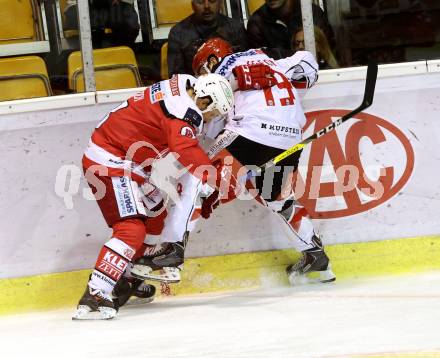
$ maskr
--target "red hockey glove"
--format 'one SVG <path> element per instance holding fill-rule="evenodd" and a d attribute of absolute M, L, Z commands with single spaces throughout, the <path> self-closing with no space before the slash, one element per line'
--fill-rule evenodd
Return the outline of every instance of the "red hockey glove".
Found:
<path fill-rule="evenodd" d="M 214 209 L 218 207 L 220 203 L 226 203 L 235 199 L 242 189 L 238 182 L 233 174 L 230 166 L 224 166 L 222 160 L 218 159 L 213 162 L 213 166 L 216 168 L 217 172 L 216 188 L 214 192 L 207 197 L 206 198 L 202 198 L 201 215 L 205 219 L 209 218 Z"/>
<path fill-rule="evenodd" d="M 247 65 L 243 65 L 237 66 L 233 69 L 233 73 L 236 78 L 239 90 L 261 89 L 270 87 L 276 84 L 278 82 L 274 76 L 274 70 L 267 65 L 260 63 L 259 64 Z"/>

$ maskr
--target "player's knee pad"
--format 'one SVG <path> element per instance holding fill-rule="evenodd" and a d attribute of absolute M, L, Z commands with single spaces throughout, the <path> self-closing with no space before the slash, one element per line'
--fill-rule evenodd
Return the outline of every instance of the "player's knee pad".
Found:
<path fill-rule="evenodd" d="M 144 219 L 138 218 L 131 218 L 129 219 L 121 220 L 116 222 L 112 227 L 113 231 L 113 237 L 118 239 L 122 241 L 131 247 L 136 251 L 140 248 L 144 240 L 146 234 L 146 230 L 145 226 Z"/>

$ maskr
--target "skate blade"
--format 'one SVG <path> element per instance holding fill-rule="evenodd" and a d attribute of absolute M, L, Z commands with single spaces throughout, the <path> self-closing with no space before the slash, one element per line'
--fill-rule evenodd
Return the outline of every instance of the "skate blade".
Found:
<path fill-rule="evenodd" d="M 144 298 L 132 297 L 134 298 L 130 298 L 125 305 L 126 306 L 134 306 L 148 304 L 154 301 L 154 297 Z"/>
<path fill-rule="evenodd" d="M 160 270 L 154 271 L 149 266 L 141 265 L 134 265 L 131 271 L 132 276 L 138 279 L 156 281 L 170 283 L 177 283 L 181 281 L 180 269 L 173 267 L 165 267 Z"/>
<path fill-rule="evenodd" d="M 76 311 L 72 316 L 72 320 L 107 320 L 115 318 L 118 312 L 114 309 L 109 307 L 99 307 L 97 311 L 93 311 L 87 306 L 83 305 L 79 305 Z"/>
<path fill-rule="evenodd" d="M 328 283 L 333 282 L 337 279 L 335 275 L 331 269 L 330 264 L 328 269 L 324 271 L 317 271 L 304 274 L 299 274 L 294 272 L 288 276 L 289 281 L 292 286 L 297 286 L 310 284 L 323 283 Z"/>

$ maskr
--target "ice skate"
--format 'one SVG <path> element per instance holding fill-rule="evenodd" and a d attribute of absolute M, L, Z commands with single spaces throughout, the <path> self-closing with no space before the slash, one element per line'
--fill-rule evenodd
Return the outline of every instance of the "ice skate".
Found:
<path fill-rule="evenodd" d="M 152 285 L 146 284 L 143 280 L 132 278 L 122 277 L 117 283 L 114 288 L 112 293 L 113 297 L 113 301 L 114 305 L 117 310 L 121 307 L 126 304 L 130 297 L 136 297 L 140 299 L 135 301 L 138 303 L 149 303 L 153 301 L 155 296 L 156 288 Z"/>
<path fill-rule="evenodd" d="M 303 256 L 297 263 L 288 266 L 286 269 L 289 281 L 293 286 L 311 283 L 324 283 L 336 281 L 336 277 L 332 271 L 329 259 L 322 248 L 314 248 L 302 252 Z"/>
<path fill-rule="evenodd" d="M 296 263 L 288 266 L 286 269 L 289 281 L 293 286 L 312 283 L 323 283 L 335 281 L 336 277 L 332 271 L 330 262 L 328 256 L 325 254 L 323 245 L 321 239 L 315 234 L 311 239 L 311 244 L 313 247 L 302 252 L 303 257 Z"/>
<path fill-rule="evenodd" d="M 184 247 L 181 242 L 168 243 L 163 249 L 151 256 L 144 256 L 136 260 L 130 274 L 136 278 L 142 280 L 148 280 L 159 281 L 169 283 L 178 283 L 181 279 L 180 270 L 182 269 L 184 261 Z"/>
<path fill-rule="evenodd" d="M 72 320 L 104 320 L 113 319 L 117 314 L 117 309 L 115 309 L 114 305 L 111 298 L 99 290 L 95 290 L 87 286 L 87 287 L 83 295 L 78 304 L 76 312 L 72 315 Z"/>

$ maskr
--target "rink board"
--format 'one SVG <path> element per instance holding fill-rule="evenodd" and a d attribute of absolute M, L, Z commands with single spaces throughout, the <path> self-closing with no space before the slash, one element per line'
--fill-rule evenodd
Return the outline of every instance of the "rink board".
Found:
<path fill-rule="evenodd" d="M 298 259 L 300 255 L 292 250 L 278 250 L 274 251 L 247 253 L 191 259 L 186 260 L 181 283 L 165 286 L 154 283 L 161 295 L 185 295 L 214 292 L 285 286 L 289 285 L 285 271 L 285 267 Z M 332 263 L 338 281 L 365 277 L 425 272 L 440 270 L 440 236 L 432 236 L 404 239 L 328 246 L 327 251 Z M 0 280 L 0 314 L 7 314 L 57 308 L 69 306 L 74 307 L 84 291 L 90 270 L 77 271 Z"/>
<path fill-rule="evenodd" d="M 2 148 L 0 159 L 0 263 L 0 310 L 16 311 L 29 306 L 27 297 L 35 297 L 36 307 L 50 307 L 75 301 L 83 288 L 89 270 L 94 264 L 98 251 L 110 234 L 96 204 L 90 197 L 87 186 L 82 177 L 81 158 L 94 127 L 105 114 L 134 91 L 82 94 L 4 103 L 0 103 L 0 141 Z M 380 66 L 374 104 L 364 112 L 306 148 L 301 158 L 299 172 L 305 178 L 310 178 L 310 165 L 322 166 L 318 192 L 309 185 L 302 202 L 314 215 L 316 226 L 336 266 L 346 261 L 344 248 L 371 245 L 381 257 L 379 246 L 400 245 L 401 238 L 409 238 L 426 249 L 437 247 L 440 224 L 436 214 L 440 212 L 439 150 L 440 134 L 440 74 L 437 67 L 419 63 L 413 66 L 416 71 L 414 75 L 400 75 L 391 71 L 385 76 L 381 75 L 386 66 Z M 260 268 L 273 268 L 282 278 L 283 264 L 293 262 L 295 255 L 278 265 L 280 253 L 291 252 L 292 244 L 279 219 L 253 201 L 236 201 L 218 209 L 209 221 L 201 221 L 192 235 L 187 249 L 188 267 L 207 261 L 228 272 L 229 261 L 255 262 L 249 272 L 243 271 L 238 264 L 229 270 L 236 275 L 235 284 L 224 285 L 225 289 L 253 285 L 257 279 L 244 280 L 249 275 L 257 277 L 256 257 L 267 257 L 268 263 Z M 360 104 L 364 88 L 364 71 L 350 69 L 337 72 L 343 82 L 323 82 L 311 89 L 303 103 L 308 119 L 305 137 Z M 338 181 L 335 169 L 349 164 L 366 177 L 359 186 L 337 195 L 328 189 Z M 412 260 L 408 270 L 419 267 L 437 269 L 440 255 L 431 258 L 431 251 L 410 248 L 407 260 Z M 353 275 L 382 270 L 378 262 L 359 257 L 354 260 L 365 265 L 353 267 Z M 386 191 L 379 198 L 365 194 L 364 190 L 372 187 L 370 183 L 382 184 Z M 194 283 L 202 279 L 196 275 L 187 284 L 192 288 L 184 293 L 198 292 Z M 53 298 L 43 299 L 47 290 Z M 7 300 L 9 308 L 4 308 L 3 300 Z M 342 269 L 337 276 L 345 276 Z"/>

